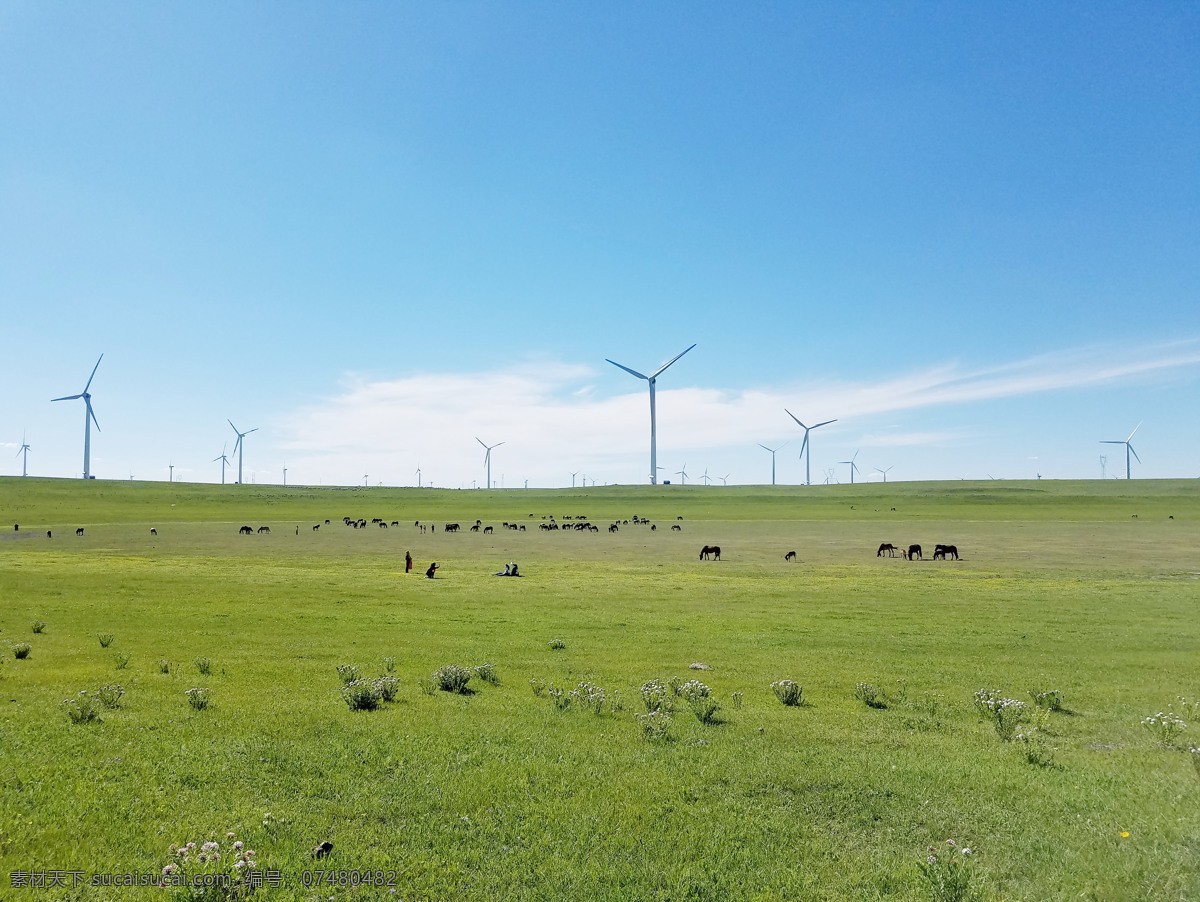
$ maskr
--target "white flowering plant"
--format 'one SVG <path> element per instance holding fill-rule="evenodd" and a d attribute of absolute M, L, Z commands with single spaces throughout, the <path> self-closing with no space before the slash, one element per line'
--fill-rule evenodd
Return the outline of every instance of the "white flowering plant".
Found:
<path fill-rule="evenodd" d="M 974 895 L 971 885 L 972 879 L 970 861 L 975 853 L 968 847 L 959 848 L 954 839 L 948 839 L 942 848 L 930 846 L 924 860 L 917 864 L 927 890 L 934 902 L 964 902 Z"/>
<path fill-rule="evenodd" d="M 801 706 L 803 702 L 803 687 L 791 679 L 784 679 L 772 683 L 771 687 L 780 702 L 786 706 Z"/>
<path fill-rule="evenodd" d="M 638 714 L 634 716 L 642 730 L 643 737 L 652 742 L 665 741 L 670 739 L 670 731 L 673 721 L 670 714 L 662 710 L 653 710 L 646 714 Z"/>
<path fill-rule="evenodd" d="M 210 840 L 201 843 L 189 842 L 170 845 L 168 863 L 162 869 L 160 882 L 163 887 L 176 888 L 179 898 L 204 902 L 231 902 L 249 897 L 259 883 L 254 877 L 258 872 L 255 850 L 247 848 L 232 831 L 225 834 L 224 841 Z"/>
<path fill-rule="evenodd" d="M 1156 738 L 1161 745 L 1168 745 L 1186 729 L 1187 725 L 1185 721 L 1175 713 L 1168 711 L 1149 716 L 1143 719 L 1142 726 Z"/>

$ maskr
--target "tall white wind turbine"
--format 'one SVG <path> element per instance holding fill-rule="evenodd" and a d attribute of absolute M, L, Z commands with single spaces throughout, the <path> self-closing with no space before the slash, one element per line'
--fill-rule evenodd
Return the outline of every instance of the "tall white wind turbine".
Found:
<path fill-rule="evenodd" d="M 850 482 L 853 486 L 855 474 L 859 469 L 855 463 L 858 452 L 857 450 L 850 460 L 838 462 L 841 464 L 848 464 L 851 468 L 850 473 L 851 477 Z"/>
<path fill-rule="evenodd" d="M 24 456 L 22 477 L 27 476 L 27 453 L 31 446 L 25 441 L 26 437 L 23 431 L 22 443 L 19 451 L 18 451 L 16 456 Z"/>
<path fill-rule="evenodd" d="M 837 421 L 835 419 L 815 424 L 810 427 L 804 424 L 786 409 L 785 410 L 792 419 L 805 430 L 801 451 L 801 456 L 805 456 L 806 462 L 806 485 L 811 485 L 811 473 L 810 469 L 811 457 L 811 448 L 809 440 L 809 433 L 813 430 Z"/>
<path fill-rule="evenodd" d="M 88 390 L 100 363 L 103 357 L 102 353 L 82 392 L 75 395 L 52 399 L 54 401 L 78 399 L 82 398 L 85 402 L 85 431 L 83 479 L 91 478 L 90 469 L 90 424 L 95 423 L 98 432 L 100 428 L 95 417 L 91 402 L 91 396 Z"/>
<path fill-rule="evenodd" d="M 228 421 L 237 436 L 234 449 L 238 456 L 238 478 L 237 483 L 242 485 L 243 477 L 243 461 L 244 437 L 253 432 L 258 430 L 259 426 L 245 432 L 239 432 L 230 419 Z"/>
<path fill-rule="evenodd" d="M 778 448 L 772 449 L 760 443 L 758 446 L 771 453 L 772 458 L 772 486 L 776 485 L 776 460 L 775 456 L 777 451 L 785 447 L 787 443 L 786 442 Z"/>
<path fill-rule="evenodd" d="M 883 478 L 883 482 L 887 483 L 887 474 L 894 466 L 894 465 L 884 469 L 876 467 L 874 469 L 882 474 Z"/>
<path fill-rule="evenodd" d="M 220 461 L 222 462 L 221 475 L 221 482 L 223 486 L 225 483 L 225 468 L 229 461 L 225 452 L 227 446 L 223 446 L 222 454 L 217 458 L 213 458 L 213 462 Z"/>
<path fill-rule="evenodd" d="M 681 478 L 681 484 L 686 486 L 686 480 L 687 476 L 686 469 L 686 463 L 683 467 L 680 472 L 679 470 L 673 475 L 679 475 Z"/>
<path fill-rule="evenodd" d="M 656 462 L 656 430 L 655 389 L 657 377 L 661 375 L 665 370 L 697 345 L 694 344 L 660 367 L 651 375 L 647 376 L 628 367 L 606 358 L 606 361 L 640 379 L 647 380 L 649 387 L 651 431 L 650 432 L 650 476 L 651 484 L 657 484 L 656 476 L 658 469 Z"/>
<path fill-rule="evenodd" d="M 496 445 L 488 446 L 477 437 L 476 438 L 479 444 L 485 448 L 485 460 L 487 480 L 487 485 L 486 487 L 490 489 L 492 486 L 490 474 L 490 458 L 491 450 L 504 444 L 504 442 L 498 443 Z"/>
<path fill-rule="evenodd" d="M 1134 433 L 1140 428 L 1141 423 L 1132 431 L 1126 440 L 1109 440 L 1103 441 L 1100 443 L 1117 444 L 1121 444 L 1125 446 L 1126 450 L 1127 480 L 1131 478 L 1131 471 L 1130 454 L 1141 462 L 1130 442 Z"/>

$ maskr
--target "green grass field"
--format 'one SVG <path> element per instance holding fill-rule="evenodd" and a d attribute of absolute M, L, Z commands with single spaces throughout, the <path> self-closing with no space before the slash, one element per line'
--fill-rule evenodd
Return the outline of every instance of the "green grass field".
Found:
<path fill-rule="evenodd" d="M 612 487 L 554 491 L 470 491 L 253 487 L 3 478 L 0 489 L 0 899 L 185 899 L 185 889 L 93 887 L 108 874 L 162 874 L 174 844 L 219 840 L 231 871 L 230 830 L 273 880 L 252 895 L 259 899 L 550 900 L 1200 900 L 1200 730 L 1179 698 L 1200 700 L 1200 481 L 928 483 L 815 487 Z M 652 680 L 703 681 L 721 708 L 704 724 L 681 695 L 665 739 L 646 738 L 640 687 Z M 1060 690 L 1064 707 L 1019 725 L 1030 739 L 1005 741 L 973 701 L 980 688 L 996 689 L 1036 710 L 1030 691 Z M 399 678 L 396 698 L 369 712 L 349 709 L 337 667 Z M 975 853 L 957 861 L 969 895 L 935 887 L 920 869 L 933 845 L 944 864 L 950 838 Z M 473 677 L 468 695 L 422 688 L 440 666 L 494 664 L 498 685 Z M 64 702 L 116 683 L 125 693 L 91 722 L 74 723 Z M 1141 721 L 1172 709 L 1189 725 L 1162 743 Z M 925 561 L 875 557 L 880 542 L 923 545 Z M 770 684 L 786 678 L 803 685 L 804 706 L 781 705 Z M 21 885 L 25 873 L 80 872 L 53 890 Z M 600 715 L 579 695 L 560 708 L 582 681 L 605 691 Z M 876 684 L 891 701 L 873 709 L 855 697 L 857 683 Z M 600 532 L 538 529 L 552 515 L 563 527 L 587 517 Z M 956 543 L 962 560 L 930 561 L 934 543 Z M 508 560 L 520 563 L 523 579 L 493 578 Z M 189 688 L 210 689 L 208 708 L 189 705 Z M 703 544 L 721 545 L 722 561 L 697 560 Z M 399 523 L 351 529 L 343 516 Z M 317 861 L 310 850 L 325 839 L 334 851 Z M 431 560 L 442 565 L 435 581 L 420 575 Z M 477 518 L 495 534 L 468 532 Z M 243 523 L 271 534 L 238 535 Z"/>

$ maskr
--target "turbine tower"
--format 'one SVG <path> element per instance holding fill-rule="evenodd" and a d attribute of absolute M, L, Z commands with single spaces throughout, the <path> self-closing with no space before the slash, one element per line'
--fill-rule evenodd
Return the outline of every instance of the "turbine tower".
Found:
<path fill-rule="evenodd" d="M 87 479 L 91 478 L 90 469 L 90 424 L 95 423 L 98 432 L 100 428 L 95 417 L 91 402 L 91 396 L 88 390 L 100 363 L 103 357 L 102 353 L 82 392 L 75 395 L 52 399 L 52 401 L 70 400 L 82 398 L 85 402 L 85 432 L 83 478 Z"/>
<path fill-rule="evenodd" d="M 486 487 L 490 489 L 492 486 L 490 475 L 490 456 L 491 450 L 505 443 L 503 442 L 495 444 L 497 445 L 488 446 L 477 437 L 476 438 L 479 444 L 485 448 L 485 461 L 487 477 L 487 483 Z"/>
<path fill-rule="evenodd" d="M 657 484 L 656 443 L 655 387 L 657 378 L 670 366 L 696 346 L 694 344 L 670 360 L 649 376 L 643 374 L 607 358 L 606 361 L 640 379 L 647 380 L 649 387 L 651 432 L 650 433 L 650 476 L 651 484 Z"/>
<path fill-rule="evenodd" d="M 222 462 L 221 475 L 221 482 L 223 486 L 225 483 L 225 467 L 229 462 L 225 452 L 227 446 L 223 446 L 222 454 L 218 458 L 214 458 L 213 462 L 220 461 Z"/>
<path fill-rule="evenodd" d="M 1130 454 L 1141 462 L 1130 442 L 1134 433 L 1140 428 L 1140 422 L 1126 440 L 1109 440 L 1103 441 L 1100 443 L 1117 444 L 1121 444 L 1125 446 L 1126 450 L 1127 480 L 1131 478 L 1131 473 Z"/>
<path fill-rule="evenodd" d="M 856 451 L 850 460 L 846 461 L 838 462 L 840 464 L 848 464 L 851 469 L 851 477 L 850 484 L 853 485 L 855 474 L 858 469 L 855 460 L 859 451 Z"/>
<path fill-rule="evenodd" d="M 882 474 L 883 478 L 883 482 L 887 483 L 887 474 L 894 466 L 894 465 L 884 469 L 876 467 L 874 469 Z"/>
<path fill-rule="evenodd" d="M 227 420 L 237 436 L 234 449 L 238 456 L 238 477 L 237 484 L 242 484 L 243 474 L 243 454 L 244 444 L 243 440 L 245 436 L 255 431 L 258 431 L 258 426 L 244 433 L 237 430 L 231 420 Z"/>
<path fill-rule="evenodd" d="M 810 469 L 811 459 L 811 447 L 809 441 L 809 433 L 819 427 L 835 422 L 835 419 L 815 424 L 810 427 L 804 424 L 786 409 L 785 410 L 792 419 L 805 430 L 801 451 L 801 456 L 805 456 L 806 462 L 806 485 L 811 485 L 811 473 Z"/>
<path fill-rule="evenodd" d="M 772 458 L 772 486 L 776 485 L 776 460 L 775 456 L 776 452 L 786 446 L 786 441 L 785 444 L 776 449 L 772 449 L 760 443 L 758 446 L 771 453 Z"/>
<path fill-rule="evenodd" d="M 23 470 L 22 475 L 23 477 L 27 476 L 27 453 L 30 449 L 30 445 L 26 443 L 25 439 L 26 437 L 23 431 L 22 444 L 16 456 L 23 456 Z"/>

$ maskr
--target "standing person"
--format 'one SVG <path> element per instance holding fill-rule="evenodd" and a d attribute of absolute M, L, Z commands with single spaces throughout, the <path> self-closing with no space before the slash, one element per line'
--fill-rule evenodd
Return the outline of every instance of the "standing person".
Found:
<path fill-rule="evenodd" d="M 413 564 L 413 560 L 410 552 L 406 551 L 405 558 L 405 570 L 406 574 L 411 572 Z"/>

